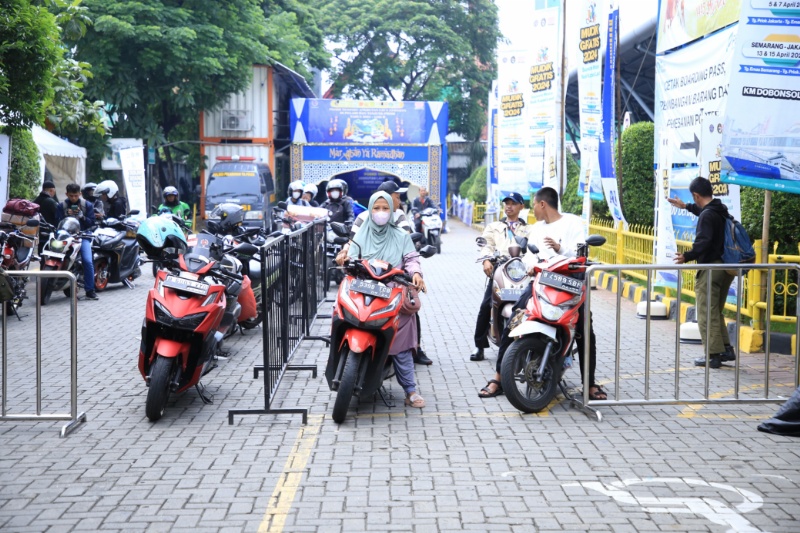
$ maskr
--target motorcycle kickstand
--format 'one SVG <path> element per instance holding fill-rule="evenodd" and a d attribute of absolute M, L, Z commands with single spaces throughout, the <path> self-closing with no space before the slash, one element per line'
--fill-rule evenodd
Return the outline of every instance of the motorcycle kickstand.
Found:
<path fill-rule="evenodd" d="M 393 399 L 393 394 L 389 391 L 382 385 L 376 392 L 380 397 L 385 406 L 391 409 L 396 406 L 396 402 L 388 402 Z"/>
<path fill-rule="evenodd" d="M 203 403 L 207 405 L 213 404 L 213 394 L 206 394 L 205 387 L 200 381 L 195 386 L 195 387 Z"/>
<path fill-rule="evenodd" d="M 123 283 L 128 289 L 133 290 L 135 289 L 135 284 L 126 278 L 127 279 L 123 279 Z"/>
<path fill-rule="evenodd" d="M 566 389 L 566 383 L 564 379 L 558 384 L 566 398 L 570 400 L 570 408 L 576 408 L 584 412 L 587 416 L 595 418 L 597 422 L 602 422 L 602 414 L 599 410 L 584 404 L 582 394 L 577 396 L 569 394 Z"/>

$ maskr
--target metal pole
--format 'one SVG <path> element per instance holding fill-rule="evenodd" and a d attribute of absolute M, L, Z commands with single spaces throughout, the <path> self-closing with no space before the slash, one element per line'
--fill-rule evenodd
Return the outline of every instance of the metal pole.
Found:
<path fill-rule="evenodd" d="M 2 304 L 2 378 L 2 416 L 5 417 L 7 413 L 7 378 L 8 374 L 7 369 L 7 323 L 6 306 Z M 37 305 L 39 300 L 38 295 L 38 278 L 37 281 Z"/>
<path fill-rule="evenodd" d="M 269 338 L 268 326 L 267 297 L 267 291 L 271 289 L 267 285 L 267 261 L 266 246 L 260 247 L 261 271 L 261 290 L 262 298 L 261 302 L 262 322 L 262 355 L 264 380 L 264 409 L 268 410 L 270 406 L 270 391 Z"/>
<path fill-rule="evenodd" d="M 615 400 L 619 400 L 620 384 L 620 360 L 621 328 L 620 330 L 621 320 L 621 301 L 623 284 L 619 281 L 618 286 L 616 302 L 616 322 L 617 326 L 616 330 L 615 349 Z M 621 280 L 622 274 L 622 270 L 618 270 L 618 279 Z"/>
<path fill-rule="evenodd" d="M 761 261 L 768 263 L 769 261 L 769 224 L 771 213 L 771 207 L 772 191 L 764 189 L 764 206 L 762 224 L 762 248 L 761 252 L 762 254 Z M 761 288 L 760 301 L 767 301 L 766 299 L 771 293 L 771 287 L 768 283 L 767 286 L 762 286 Z M 769 323 L 770 318 L 768 313 L 767 320 Z"/>
<path fill-rule="evenodd" d="M 772 282 L 773 270 L 769 269 L 767 272 L 767 284 L 766 315 L 765 366 L 764 398 L 769 398 L 769 384 L 771 344 L 770 340 L 771 334 L 772 300 Z"/>
<path fill-rule="evenodd" d="M 71 343 L 70 347 L 71 351 L 71 414 L 73 421 L 77 419 L 78 415 L 77 397 L 78 391 L 78 343 L 77 330 L 78 326 L 77 313 L 77 280 L 74 276 L 70 276 L 69 282 L 71 289 L 70 301 L 71 323 Z M 40 326 L 40 318 L 37 316 L 37 330 Z M 41 353 L 38 353 L 39 363 L 41 358 Z M 37 307 L 37 315 L 39 311 Z"/>
<path fill-rule="evenodd" d="M 42 369 L 41 320 L 41 300 L 37 297 L 35 306 L 36 324 L 35 328 L 36 330 L 36 370 L 36 414 L 37 416 L 41 415 L 42 377 Z M 77 414 L 74 408 L 71 413 L 73 417 Z"/>
<path fill-rule="evenodd" d="M 675 400 L 678 400 L 680 395 L 680 339 L 681 311 L 680 313 L 682 294 L 682 271 L 678 270 L 676 289 L 677 291 L 676 311 L 675 324 L 676 324 L 675 331 Z"/>
<path fill-rule="evenodd" d="M 705 271 L 706 279 L 706 304 L 705 345 L 705 354 L 706 358 L 705 373 L 704 396 L 705 399 L 709 399 L 710 364 L 710 349 L 709 338 L 710 316 L 711 288 L 711 266 L 707 266 Z"/>
<path fill-rule="evenodd" d="M 583 366 L 583 405 L 587 406 L 589 402 L 590 376 L 590 335 L 591 331 L 590 324 L 591 296 L 591 284 L 588 282 L 586 289 L 586 298 L 584 304 L 583 342 L 584 342 L 583 360 L 581 363 Z M 588 273 L 591 277 L 591 266 Z M 592 278 L 588 277 L 589 280 Z"/>
<path fill-rule="evenodd" d="M 645 372 L 644 391 L 645 399 L 649 401 L 650 361 L 651 329 L 651 306 L 652 284 L 652 270 L 648 270 L 647 280 L 646 323 L 646 334 L 645 357 Z"/>
<path fill-rule="evenodd" d="M 740 341 L 739 329 L 741 322 L 741 308 L 742 290 L 743 284 L 742 280 L 743 274 L 743 270 L 740 268 L 737 273 L 737 288 L 736 292 L 737 298 L 737 308 L 735 329 L 736 341 L 734 349 L 735 361 L 735 374 L 734 395 L 737 400 L 739 398 L 740 386 L 740 351 L 739 347 Z"/>

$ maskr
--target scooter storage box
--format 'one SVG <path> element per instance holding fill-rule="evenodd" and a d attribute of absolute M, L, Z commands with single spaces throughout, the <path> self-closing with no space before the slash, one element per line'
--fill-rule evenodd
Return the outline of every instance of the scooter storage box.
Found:
<path fill-rule="evenodd" d="M 16 225 L 21 232 L 32 239 L 35 239 L 38 235 L 38 227 L 30 227 L 25 225 L 29 219 L 33 218 L 38 219 L 38 215 L 32 216 L 34 217 L 3 212 L 1 216 L 2 221 Z M 34 242 L 28 241 L 22 241 L 22 246 L 30 248 L 34 246 Z"/>
<path fill-rule="evenodd" d="M 328 209 L 303 206 L 287 205 L 287 213 L 289 217 L 299 221 L 308 222 L 318 219 L 328 217 Z"/>

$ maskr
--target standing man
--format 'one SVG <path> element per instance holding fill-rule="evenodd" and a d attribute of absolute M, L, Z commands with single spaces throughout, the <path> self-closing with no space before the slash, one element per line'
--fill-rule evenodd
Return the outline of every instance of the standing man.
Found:
<path fill-rule="evenodd" d="M 55 200 L 56 190 L 54 182 L 50 181 L 44 181 L 42 185 L 42 189 L 38 196 L 32 201 L 40 206 L 40 213 L 43 219 L 49 224 L 55 226 L 57 223 L 57 212 L 58 202 Z"/>
<path fill-rule="evenodd" d="M 713 197 L 713 190 L 710 180 L 698 176 L 691 182 L 689 187 L 694 203 L 687 204 L 676 198 L 667 198 L 670 204 L 681 209 L 685 209 L 698 217 L 695 240 L 692 249 L 682 254 L 676 254 L 673 261 L 677 264 L 683 264 L 690 261 L 695 261 L 699 264 L 720 264 L 724 249 L 726 220 L 729 216 L 727 208 L 720 200 Z M 703 344 L 708 347 L 710 368 L 720 368 L 723 361 L 735 361 L 735 353 L 730 341 L 723 315 L 723 311 L 729 289 L 734 277 L 723 270 L 697 270 L 695 288 L 697 307 L 697 319 Z M 706 357 L 695 359 L 695 366 L 706 366 Z"/>
<path fill-rule="evenodd" d="M 57 216 L 59 221 L 67 217 L 72 217 L 78 219 L 82 231 L 88 230 L 95 225 L 95 213 L 93 204 L 82 198 L 80 185 L 71 182 L 66 188 L 67 199 L 58 204 L 58 211 Z M 82 238 L 80 251 L 84 275 L 84 285 L 86 300 L 99 300 L 95 290 L 95 277 L 92 252 L 92 238 Z"/>
<path fill-rule="evenodd" d="M 428 208 L 437 208 L 428 195 L 428 191 L 426 187 L 422 186 L 419 190 L 419 196 L 412 201 L 411 205 L 411 209 L 414 215 L 415 231 L 420 232 L 421 230 L 421 211 Z"/>
<path fill-rule="evenodd" d="M 508 247 L 515 243 L 515 237 L 528 237 L 529 228 L 525 221 L 520 219 L 519 215 L 524 207 L 524 199 L 520 193 L 515 192 L 508 195 L 502 200 L 506 217 L 487 225 L 481 237 L 486 240 L 486 244 L 479 252 L 479 260 L 483 258 L 482 265 L 483 271 L 488 279 L 484 295 L 477 316 L 474 334 L 474 340 L 475 348 L 470 356 L 470 361 L 482 361 L 484 357 L 484 350 L 490 346 L 487 338 L 491 317 L 491 300 L 493 284 L 492 279 L 494 271 L 494 265 L 489 259 L 497 252 L 502 255 L 508 255 Z"/>

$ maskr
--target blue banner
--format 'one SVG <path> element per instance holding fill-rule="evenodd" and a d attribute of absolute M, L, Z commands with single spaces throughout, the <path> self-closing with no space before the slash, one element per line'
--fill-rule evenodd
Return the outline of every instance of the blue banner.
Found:
<path fill-rule="evenodd" d="M 370 146 L 334 145 L 319 146 L 315 145 L 304 145 L 303 150 L 303 161 L 346 161 L 402 163 L 427 163 L 429 159 L 429 150 L 427 146 L 400 146 L 392 145 Z"/>
<path fill-rule="evenodd" d="M 290 109 L 291 134 L 293 142 L 299 144 L 313 143 L 394 144 L 425 144 L 442 145 L 447 132 L 446 103 L 439 102 L 307 99 L 293 99 Z"/>
<path fill-rule="evenodd" d="M 616 73 L 618 22 L 619 9 L 615 9 L 609 13 L 606 53 L 603 75 L 602 104 L 602 133 L 599 145 L 599 151 L 598 155 L 601 175 L 602 178 L 615 178 L 616 175 L 612 153 L 614 141 L 616 90 Z"/>

